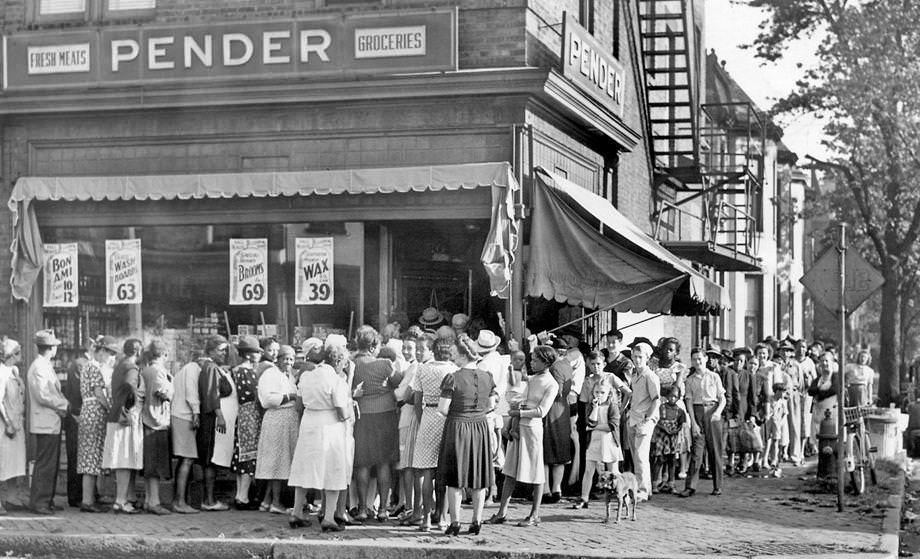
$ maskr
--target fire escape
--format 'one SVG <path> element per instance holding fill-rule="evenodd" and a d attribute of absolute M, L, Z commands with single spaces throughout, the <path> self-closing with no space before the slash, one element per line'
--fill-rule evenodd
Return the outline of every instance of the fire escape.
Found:
<path fill-rule="evenodd" d="M 758 201 L 762 183 L 765 123 L 748 98 L 737 100 L 730 92 L 706 103 L 700 102 L 710 88 L 700 85 L 706 62 L 698 42 L 699 30 L 694 24 L 692 0 L 639 0 L 640 37 L 644 59 L 653 155 L 655 161 L 653 231 L 655 238 L 677 255 L 718 271 L 760 271 L 760 262 L 756 255 Z"/>

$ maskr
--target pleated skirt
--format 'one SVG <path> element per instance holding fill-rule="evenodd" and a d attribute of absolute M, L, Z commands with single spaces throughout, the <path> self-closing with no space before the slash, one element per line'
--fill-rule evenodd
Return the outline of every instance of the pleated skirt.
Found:
<path fill-rule="evenodd" d="M 475 489 L 489 488 L 494 482 L 493 458 L 490 440 L 490 423 L 486 415 L 474 417 L 456 417 L 448 416 L 445 423 L 437 471 L 437 478 L 439 482 L 448 487 Z"/>

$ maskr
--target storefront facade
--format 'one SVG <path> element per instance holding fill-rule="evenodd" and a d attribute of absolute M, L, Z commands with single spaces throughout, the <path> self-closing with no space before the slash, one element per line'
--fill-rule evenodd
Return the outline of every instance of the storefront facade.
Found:
<path fill-rule="evenodd" d="M 24 14 L 8 8 L 4 41 L 4 90 L 1 98 L 4 187 L 16 220 L 0 236 L 27 247 L 28 224 L 35 224 L 43 244 L 77 245 L 76 300 L 46 303 L 44 274 L 28 267 L 28 253 L 2 267 L 13 276 L 12 311 L 0 317 L 2 331 L 24 340 L 38 327 L 54 327 L 73 351 L 89 334 L 162 335 L 177 338 L 176 356 L 183 357 L 182 337 L 197 333 L 263 331 L 288 339 L 395 320 L 414 322 L 425 307 L 435 306 L 446 315 L 463 311 L 496 330 L 522 313 L 497 296 L 481 259 L 500 210 L 513 223 L 515 202 L 528 205 L 531 170 L 538 166 L 571 181 L 617 206 L 643 230 L 648 230 L 651 164 L 642 134 L 641 76 L 635 57 L 634 15 L 618 2 L 453 2 L 421 11 L 401 2 L 327 3 L 312 9 L 251 0 L 247 9 L 204 10 L 176 0 L 160 0 L 119 20 L 114 1 L 54 2 L 35 0 Z M 106 241 L 140 239 L 139 299 L 113 300 Z M 325 292 L 300 293 L 299 239 L 330 239 Z M 263 239 L 264 261 L 256 306 L 233 298 L 252 271 L 234 265 L 231 244 L 238 239 Z M 614 321 L 610 312 L 593 322 L 595 333 Z M 520 184 L 526 185 L 523 199 L 505 197 Z M 500 246 L 514 257 L 514 246 Z"/>

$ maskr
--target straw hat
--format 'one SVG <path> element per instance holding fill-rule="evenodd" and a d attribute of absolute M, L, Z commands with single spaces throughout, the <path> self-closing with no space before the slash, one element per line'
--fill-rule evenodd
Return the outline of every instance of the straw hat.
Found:
<path fill-rule="evenodd" d="M 62 342 L 57 338 L 52 330 L 48 329 L 49 330 L 41 330 L 37 332 L 34 337 L 34 343 L 38 346 L 59 346 Z"/>
<path fill-rule="evenodd" d="M 419 323 L 425 326 L 435 326 L 443 322 L 443 318 L 440 312 L 434 307 L 425 308 L 418 320 Z"/>

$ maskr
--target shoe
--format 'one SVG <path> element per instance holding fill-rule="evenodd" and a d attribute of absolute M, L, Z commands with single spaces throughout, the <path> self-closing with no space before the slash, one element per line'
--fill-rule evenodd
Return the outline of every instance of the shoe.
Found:
<path fill-rule="evenodd" d="M 331 522 L 321 521 L 321 530 L 323 533 L 330 532 L 337 532 L 344 531 L 345 527 L 335 522 Z"/>
<path fill-rule="evenodd" d="M 660 488 L 659 492 L 665 494 L 670 494 L 674 492 L 674 491 L 673 487 L 669 484 L 665 484 L 662 488 Z"/>
<path fill-rule="evenodd" d="M 44 507 L 39 507 L 41 508 L 37 508 L 31 509 L 31 512 L 38 515 L 47 516 L 52 515 L 55 513 L 50 508 Z"/>
<path fill-rule="evenodd" d="M 95 500 L 97 504 L 104 505 L 113 505 L 115 502 L 114 498 L 107 496 L 100 496 Z"/>
<path fill-rule="evenodd" d="M 376 520 L 380 523 L 385 523 L 390 519 L 385 511 L 382 511 L 376 515 Z"/>
<path fill-rule="evenodd" d="M 472 522 L 469 527 L 466 533 L 470 535 L 478 535 L 480 532 L 482 524 L 481 522 Z"/>
<path fill-rule="evenodd" d="M 400 526 L 420 526 L 423 521 L 423 517 L 419 516 L 409 515 L 400 522 Z"/>
<path fill-rule="evenodd" d="M 534 527 L 540 525 L 540 517 L 528 516 L 523 520 L 515 524 L 519 527 Z"/>
<path fill-rule="evenodd" d="M 234 499 L 233 503 L 233 507 L 235 510 L 244 511 L 253 510 L 254 506 L 254 503 L 250 501 L 244 502 L 238 499 Z"/>
<path fill-rule="evenodd" d="M 227 504 L 220 501 L 216 501 L 215 503 L 210 505 L 202 504 L 200 509 L 207 512 L 218 512 L 230 510 Z"/>
<path fill-rule="evenodd" d="M 576 503 L 571 506 L 571 509 L 587 509 L 588 507 L 588 502 L 580 497 Z"/>
<path fill-rule="evenodd" d="M 148 513 L 160 516 L 170 515 L 172 512 L 161 505 L 153 505 L 155 506 L 145 508 Z"/>
<path fill-rule="evenodd" d="M 268 512 L 271 514 L 291 514 L 292 511 L 287 509 L 282 508 L 271 505 L 269 508 Z"/>
<path fill-rule="evenodd" d="M 355 524 L 347 515 L 345 516 L 334 516 L 335 522 L 343 526 L 351 526 Z"/>
<path fill-rule="evenodd" d="M 541 504 L 555 504 L 559 502 L 561 498 L 561 494 L 557 492 L 554 492 L 550 494 L 544 494 L 541 500 Z"/>
<path fill-rule="evenodd" d="M 684 472 L 679 472 L 677 475 L 677 479 L 685 479 L 687 478 L 687 474 Z"/>
<path fill-rule="evenodd" d="M 132 506 L 130 502 L 127 502 L 123 504 L 115 503 L 112 507 L 112 511 L 117 514 L 138 514 L 140 511 Z"/>
<path fill-rule="evenodd" d="M 272 506 L 268 503 L 260 503 L 258 510 L 261 512 L 269 512 L 271 507 Z"/>
<path fill-rule="evenodd" d="M 495 513 L 486 521 L 488 524 L 497 525 L 505 524 L 507 521 L 507 516 L 501 516 Z"/>
<path fill-rule="evenodd" d="M 307 519 L 294 516 L 290 516 L 288 523 L 289 527 L 293 529 L 309 527 L 312 523 Z"/>
<path fill-rule="evenodd" d="M 444 532 L 445 536 L 459 536 L 460 531 L 460 527 L 461 527 L 459 522 L 452 522 Z"/>
<path fill-rule="evenodd" d="M 81 503 L 79 507 L 80 512 L 89 513 L 101 513 L 106 512 L 106 509 L 96 504 L 85 504 Z"/>
<path fill-rule="evenodd" d="M 307 503 L 305 507 L 306 511 L 311 514 L 315 514 L 320 512 L 322 507 L 313 503 Z"/>
<path fill-rule="evenodd" d="M 399 517 L 406 511 L 406 507 L 404 505 L 400 505 L 395 508 L 389 512 L 389 516 L 392 517 Z"/>
<path fill-rule="evenodd" d="M 369 516 L 366 510 L 361 510 L 351 515 L 354 521 L 358 523 L 362 523 L 368 520 Z"/>
<path fill-rule="evenodd" d="M 194 508 L 187 504 L 180 505 L 174 504 L 172 508 L 174 513 L 183 514 L 196 514 L 200 512 L 199 510 Z"/>
<path fill-rule="evenodd" d="M 720 496 L 722 493 L 723 492 L 719 489 L 715 489 L 717 490 L 713 490 L 711 493 L 712 496 Z"/>
<path fill-rule="evenodd" d="M 696 492 L 696 490 L 692 489 L 685 489 L 685 490 L 679 493 L 678 494 L 679 497 L 684 498 L 688 498 L 694 496 Z"/>

